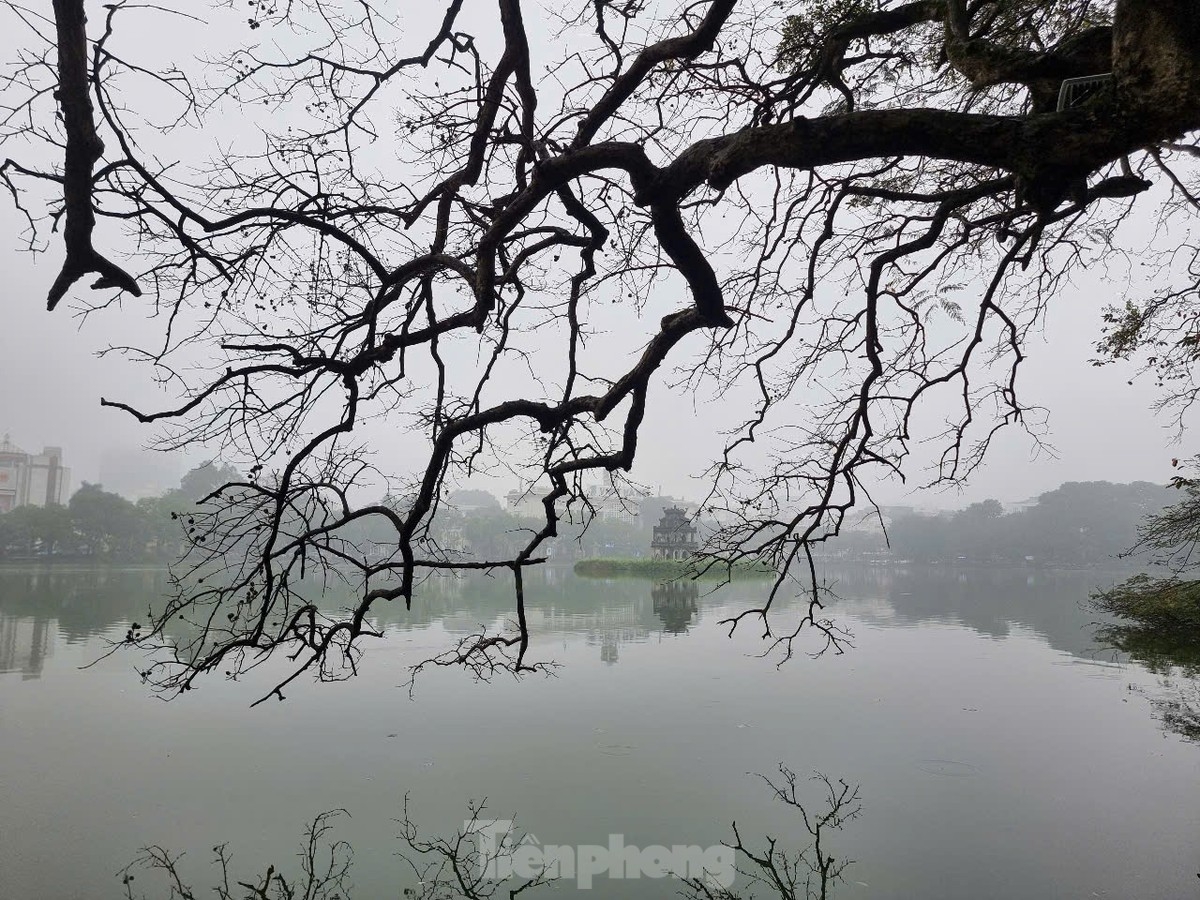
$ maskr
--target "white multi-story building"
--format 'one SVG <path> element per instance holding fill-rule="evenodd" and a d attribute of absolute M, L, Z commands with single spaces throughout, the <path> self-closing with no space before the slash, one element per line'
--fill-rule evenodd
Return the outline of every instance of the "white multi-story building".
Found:
<path fill-rule="evenodd" d="M 541 496 L 529 489 L 515 489 L 505 494 L 506 508 L 511 515 L 527 518 L 539 518 L 544 516 L 545 512 Z"/>
<path fill-rule="evenodd" d="M 611 473 L 607 473 L 602 479 L 586 489 L 587 496 L 600 519 L 608 521 L 615 521 L 630 525 L 639 524 L 639 505 L 651 495 L 646 489 L 618 482 Z"/>
<path fill-rule="evenodd" d="M 0 446 L 0 514 L 22 506 L 41 506 L 66 503 L 69 496 L 70 470 L 62 465 L 62 449 L 58 447 L 45 447 L 40 454 L 28 454 L 12 443 L 7 434 Z"/>

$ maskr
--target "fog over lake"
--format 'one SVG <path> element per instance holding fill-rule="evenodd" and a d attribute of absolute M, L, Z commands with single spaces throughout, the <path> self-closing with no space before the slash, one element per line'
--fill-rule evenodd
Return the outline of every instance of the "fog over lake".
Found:
<path fill-rule="evenodd" d="M 825 839 L 827 852 L 855 860 L 835 896 L 873 898 L 1182 897 L 1195 890 L 1200 822 L 1200 749 L 1163 723 L 1162 704 L 1196 695 L 1195 672 L 1129 659 L 1095 640 L 1094 616 L 1078 607 L 1092 586 L 1112 581 L 1102 574 L 986 568 L 852 566 L 830 572 L 842 597 L 833 614 L 853 632 L 853 650 L 774 666 L 752 634 L 729 641 L 717 621 L 763 589 L 760 581 L 667 590 L 648 580 L 584 580 L 559 567 L 532 575 L 529 600 L 538 656 L 562 663 L 554 677 L 478 684 L 458 669 L 423 673 L 410 700 L 406 663 L 507 613 L 505 585 L 492 579 L 438 578 L 426 585 L 411 614 L 390 606 L 379 613 L 386 636 L 370 648 L 358 678 L 342 684 L 297 684 L 286 700 L 248 710 L 255 683 L 212 680 L 170 704 L 154 698 L 136 676 L 137 657 L 120 653 L 83 671 L 165 586 L 161 570 L 7 567 L 0 574 L 0 862 L 6 899 L 119 897 L 118 871 L 147 843 L 186 853 L 182 867 L 199 887 L 211 883 L 210 850 L 225 841 L 245 876 L 271 863 L 292 866 L 305 823 L 326 809 L 346 809 L 335 835 L 353 844 L 355 896 L 394 897 L 411 884 L 396 835 L 405 808 L 424 833 L 451 835 L 464 824 L 468 801 L 485 799 L 495 818 L 513 818 L 543 844 L 606 844 L 617 833 L 630 845 L 710 845 L 730 838 L 733 820 L 749 845 L 773 835 L 802 849 L 808 834 L 753 773 L 776 774 L 780 762 L 798 773 L 802 796 L 817 808 L 822 796 L 806 777 L 816 771 L 861 787 L 862 815 Z M 652 879 L 599 880 L 596 896 L 673 897 L 676 884 Z M 574 896 L 574 882 L 538 889 L 547 896 Z"/>
<path fill-rule="evenodd" d="M 296 0 L 0 0 L 0 262 L 6 289 L 0 368 L 0 900 L 521 900 L 583 896 L 627 900 L 1180 900 L 1200 889 L 1200 370 L 1200 0 L 597 0 L 593 2 Z"/>

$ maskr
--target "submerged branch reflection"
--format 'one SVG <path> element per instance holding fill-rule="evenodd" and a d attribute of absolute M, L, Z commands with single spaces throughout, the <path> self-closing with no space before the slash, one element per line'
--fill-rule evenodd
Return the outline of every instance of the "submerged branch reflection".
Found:
<path fill-rule="evenodd" d="M 1100 628 L 1095 636 L 1097 640 L 1128 656 L 1132 660 L 1158 676 L 1159 693 L 1147 696 L 1155 714 L 1166 732 L 1175 734 L 1187 741 L 1200 743 L 1200 635 L 1188 630 L 1167 630 L 1142 626 L 1112 625 Z"/>
<path fill-rule="evenodd" d="M 533 889 L 554 885 L 557 893 L 591 889 L 596 883 L 619 883 L 625 896 L 642 886 L 654 896 L 666 891 L 689 900 L 828 900 L 854 861 L 841 852 L 832 852 L 830 843 L 838 831 L 862 813 L 859 787 L 817 772 L 807 779 L 809 790 L 793 771 L 781 764 L 775 777 L 759 776 L 775 798 L 793 813 L 808 840 L 800 846 L 767 835 L 759 842 L 747 841 L 736 821 L 732 824 L 733 839 L 708 848 L 684 845 L 636 847 L 623 845 L 621 835 L 609 835 L 607 845 L 560 846 L 542 842 L 509 819 L 493 819 L 485 801 L 468 803 L 466 821 L 451 835 L 423 836 L 406 803 L 399 833 L 401 866 L 396 893 L 413 900 L 510 900 Z M 351 871 L 355 853 L 348 842 L 332 837 L 337 818 L 348 813 L 337 809 L 320 814 L 306 829 L 296 863 L 289 867 L 256 866 L 249 875 L 238 873 L 226 843 L 212 848 L 215 880 L 207 892 L 222 900 L 350 900 L 354 895 Z M 153 844 L 118 873 L 125 900 L 193 900 L 200 895 L 181 865 L 182 855 Z M 807 804 L 804 793 L 819 797 L 820 804 Z"/>

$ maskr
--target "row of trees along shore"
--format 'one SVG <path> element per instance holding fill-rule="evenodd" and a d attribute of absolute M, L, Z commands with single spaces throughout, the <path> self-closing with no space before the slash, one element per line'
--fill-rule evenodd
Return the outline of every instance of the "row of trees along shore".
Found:
<path fill-rule="evenodd" d="M 222 485 L 241 476 L 232 467 L 208 462 L 191 470 L 181 479 L 180 486 L 159 496 L 132 501 L 115 493 L 104 490 L 102 485 L 85 482 L 71 497 L 67 505 L 22 506 L 0 516 L 0 559 L 15 560 L 35 558 L 101 558 L 117 560 L 174 560 L 183 553 L 188 514 L 200 500 Z"/>
<path fill-rule="evenodd" d="M 1175 503 L 1148 517 L 1141 523 L 1133 550 L 1161 568 L 1158 574 L 1141 573 L 1111 588 L 1093 593 L 1091 606 L 1098 611 L 1134 623 L 1133 627 L 1114 632 L 1113 644 L 1148 652 L 1169 648 L 1168 656 L 1174 658 L 1188 657 L 1193 670 L 1200 651 L 1200 579 L 1196 578 L 1195 565 L 1197 545 L 1200 540 L 1200 479 L 1179 473 L 1169 486 L 1179 492 Z M 1193 734 L 1200 736 L 1200 709 L 1188 707 L 1186 716 L 1176 709 L 1180 721 L 1188 721 Z M 1194 471 L 1200 459 L 1195 459 L 1186 467 Z"/>
<path fill-rule="evenodd" d="M 1109 567 L 1124 563 L 1124 555 L 1139 542 L 1139 527 L 1173 498 L 1168 488 L 1150 483 L 1074 482 L 1041 495 L 1033 504 L 1007 513 L 999 501 L 987 500 L 949 514 L 898 516 L 890 524 L 887 533 L 851 529 L 829 544 L 824 555 L 845 560 L 884 560 L 929 563 L 1022 564 Z M 157 497 L 132 501 L 86 482 L 64 506 L 22 507 L 0 516 L 0 558 L 13 560 L 38 557 L 172 560 L 183 552 L 189 514 L 199 500 L 240 475 L 232 467 L 207 463 L 185 474 L 179 487 Z M 515 550 L 534 521 L 507 511 L 485 491 L 462 491 L 451 495 L 433 535 L 450 551 L 465 558 L 492 559 Z M 551 558 L 566 561 L 595 557 L 631 559 L 650 555 L 650 530 L 668 499 L 651 498 L 642 504 L 635 522 L 597 518 L 588 525 L 564 523 L 549 549 Z M 366 522 L 351 536 L 363 548 L 386 554 L 396 543 L 386 530 Z M 455 500 L 472 502 L 468 513 L 455 508 Z M 713 523 L 701 522 L 701 532 L 711 530 Z"/>
<path fill-rule="evenodd" d="M 1116 484 L 1105 482 L 1070 482 L 1039 496 L 1035 502 L 1008 513 L 996 499 L 975 503 L 949 516 L 908 516 L 896 519 L 888 530 L 892 556 L 918 562 L 945 562 L 966 560 L 975 563 L 1005 564 L 1026 562 L 1047 565 L 1103 567 L 1142 561 L 1138 556 L 1126 557 L 1138 542 L 1138 529 L 1148 516 L 1159 513 L 1174 498 L 1167 488 L 1147 482 Z"/>

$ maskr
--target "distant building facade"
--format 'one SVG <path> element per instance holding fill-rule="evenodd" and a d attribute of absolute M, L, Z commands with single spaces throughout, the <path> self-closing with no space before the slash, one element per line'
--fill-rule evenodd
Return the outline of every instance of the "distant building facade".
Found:
<path fill-rule="evenodd" d="M 592 515 L 602 521 L 618 522 L 627 525 L 640 525 L 640 505 L 650 496 L 647 490 L 618 481 L 611 473 L 606 473 L 604 477 L 589 485 L 584 486 L 583 493 Z M 548 492 L 537 489 L 533 484 L 507 492 L 505 506 L 510 514 L 521 517 L 544 518 L 543 493 Z M 558 510 L 563 508 L 560 500 Z"/>
<path fill-rule="evenodd" d="M 654 527 L 651 548 L 653 559 L 687 559 L 698 550 L 697 530 L 683 508 L 672 506 L 665 510 L 659 523 Z"/>
<path fill-rule="evenodd" d="M 507 511 L 512 515 L 520 517 L 529 518 L 544 516 L 545 512 L 541 497 L 534 494 L 531 488 L 522 490 L 516 489 L 510 491 L 505 495 Z"/>
<path fill-rule="evenodd" d="M 649 497 L 649 491 L 629 484 L 623 484 L 614 478 L 613 473 L 607 473 L 604 477 L 585 489 L 587 499 L 601 520 L 618 522 L 628 525 L 639 525 L 640 504 Z"/>
<path fill-rule="evenodd" d="M 58 447 L 45 447 L 40 454 L 28 454 L 12 443 L 7 434 L 0 444 L 0 514 L 22 506 L 35 506 L 40 507 L 56 504 L 65 505 L 69 496 L 70 470 L 62 465 L 63 451 Z"/>

